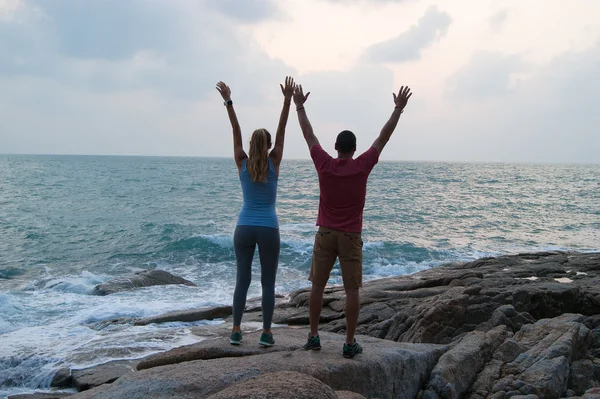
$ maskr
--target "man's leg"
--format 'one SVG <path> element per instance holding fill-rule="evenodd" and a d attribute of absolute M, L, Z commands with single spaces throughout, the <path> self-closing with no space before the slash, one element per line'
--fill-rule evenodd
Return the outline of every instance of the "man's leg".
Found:
<path fill-rule="evenodd" d="M 346 306 L 345 310 L 346 324 L 346 344 L 353 344 L 355 332 L 357 325 L 360 308 L 359 289 L 357 288 L 345 288 L 346 296 Z"/>
<path fill-rule="evenodd" d="M 320 342 L 318 338 L 318 331 L 320 316 L 322 308 L 322 302 L 324 290 L 337 256 L 337 241 L 334 236 L 335 232 L 324 228 L 320 228 L 315 237 L 312 262 L 310 272 L 309 279 L 312 283 L 311 292 L 309 298 L 309 310 L 310 334 L 305 349 L 320 349 Z"/>
<path fill-rule="evenodd" d="M 311 336 L 318 336 L 318 331 L 320 316 L 322 309 L 322 303 L 325 285 L 317 284 L 313 282 L 312 285 L 309 300 L 309 310 L 310 332 Z"/>
<path fill-rule="evenodd" d="M 362 352 L 362 348 L 359 344 L 355 342 L 355 333 L 357 325 L 360 308 L 360 302 L 359 289 L 362 285 L 362 250 L 363 242 L 360 233 L 343 233 L 339 238 L 339 248 L 340 252 L 339 256 L 346 295 L 346 307 L 345 311 L 346 321 L 346 344 L 344 345 L 343 352 L 344 357 L 351 358 Z"/>

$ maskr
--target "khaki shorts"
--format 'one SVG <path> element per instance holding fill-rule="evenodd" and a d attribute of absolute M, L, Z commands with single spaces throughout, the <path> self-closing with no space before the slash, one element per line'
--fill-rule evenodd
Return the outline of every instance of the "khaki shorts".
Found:
<path fill-rule="evenodd" d="M 309 280 L 315 284 L 325 286 L 329 278 L 332 269 L 337 258 L 339 258 L 344 287 L 348 289 L 356 289 L 362 286 L 362 252 L 363 242 L 361 237 L 361 233 L 351 233 L 320 227 L 315 238 L 311 268 L 310 271 Z"/>

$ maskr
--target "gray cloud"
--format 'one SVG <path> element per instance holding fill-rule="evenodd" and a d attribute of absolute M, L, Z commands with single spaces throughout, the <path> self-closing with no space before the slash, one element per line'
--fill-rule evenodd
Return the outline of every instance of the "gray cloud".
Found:
<path fill-rule="evenodd" d="M 454 160 L 467 159 L 481 161 L 490 161 L 564 163 L 573 162 L 600 163 L 600 137 L 597 133 L 597 128 L 600 124 L 600 115 L 593 106 L 600 98 L 600 82 L 597 78 L 597 72 L 600 68 L 600 43 L 584 52 L 568 52 L 541 66 L 529 65 L 517 57 L 490 53 L 480 53 L 472 59 L 471 63 L 450 80 L 449 85 L 454 88 L 448 92 L 446 101 L 450 104 L 459 99 L 454 108 L 461 115 L 455 120 L 440 121 L 438 128 L 445 133 L 439 139 L 439 144 L 446 147 L 447 159 Z M 507 88 L 508 75 L 521 68 L 524 74 L 523 78 L 515 82 L 512 89 Z"/>
<path fill-rule="evenodd" d="M 420 59 L 421 55 L 421 50 L 445 36 L 452 21 L 451 17 L 447 12 L 438 11 L 437 6 L 432 6 L 427 11 L 424 16 L 420 18 L 417 24 L 412 26 L 405 32 L 393 39 L 372 45 L 366 52 L 366 59 L 377 62 L 401 62 Z"/>
<path fill-rule="evenodd" d="M 254 23 L 279 16 L 279 11 L 277 5 L 271 0 L 246 0 L 242 1 L 236 0 L 206 0 L 208 5 L 237 20 L 243 22 Z"/>
<path fill-rule="evenodd" d="M 511 75 L 524 69 L 525 66 L 520 57 L 512 55 L 480 51 L 475 53 L 471 58 L 469 64 L 461 69 L 447 81 L 446 94 L 449 96 L 477 100 L 485 98 L 489 98 L 508 93 Z"/>
<path fill-rule="evenodd" d="M 251 47 L 250 39 L 239 35 L 222 13 L 196 4 L 159 1 L 149 2 L 138 0 L 123 2 L 112 0 L 100 2 L 82 2 L 74 0 L 47 2 L 37 0 L 30 3 L 18 18 L 0 22 L 0 74 L 43 77 L 74 87 L 101 92 L 117 90 L 156 90 L 170 96 L 191 99 L 201 99 L 214 90 L 214 83 L 221 79 L 244 81 L 253 80 L 259 82 L 271 79 L 272 75 L 283 76 L 291 70 L 281 62 L 272 60 L 264 53 Z M 261 92 L 259 84 L 240 91 L 239 95 L 257 98 Z"/>

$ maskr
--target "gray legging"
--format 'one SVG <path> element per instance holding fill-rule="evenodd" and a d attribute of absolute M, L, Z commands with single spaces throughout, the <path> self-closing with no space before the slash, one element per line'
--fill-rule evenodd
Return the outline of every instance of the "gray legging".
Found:
<path fill-rule="evenodd" d="M 270 330 L 273 316 L 275 301 L 275 283 L 280 250 L 280 238 L 279 229 L 259 226 L 236 226 L 233 240 L 237 266 L 237 275 L 233 301 L 233 322 L 235 326 L 240 326 L 246 302 L 246 298 L 251 279 L 251 269 L 256 245 L 258 245 L 261 268 L 262 302 L 263 328 Z"/>

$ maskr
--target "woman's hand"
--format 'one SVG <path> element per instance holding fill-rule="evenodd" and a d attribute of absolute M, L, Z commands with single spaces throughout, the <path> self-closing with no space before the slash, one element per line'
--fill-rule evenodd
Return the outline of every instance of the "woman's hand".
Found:
<path fill-rule="evenodd" d="M 285 85 L 280 85 L 282 93 L 284 96 L 284 100 L 287 102 L 291 102 L 295 87 L 294 80 L 292 77 L 287 76 L 285 79 Z"/>

